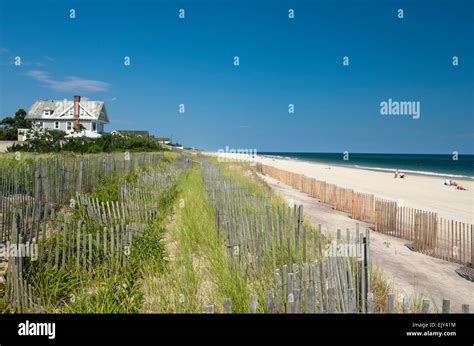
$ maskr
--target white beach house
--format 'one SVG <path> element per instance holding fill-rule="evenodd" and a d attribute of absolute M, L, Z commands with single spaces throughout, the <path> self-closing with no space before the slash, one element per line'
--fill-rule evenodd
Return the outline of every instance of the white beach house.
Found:
<path fill-rule="evenodd" d="M 104 101 L 82 100 L 80 96 L 74 96 L 74 100 L 38 100 L 33 102 L 32 106 L 27 114 L 26 119 L 31 120 L 36 129 L 60 130 L 72 135 L 79 135 L 89 137 L 98 137 L 104 130 L 104 125 L 110 122 Z M 25 132 L 19 132 L 19 141 L 25 138 L 20 138 Z"/>

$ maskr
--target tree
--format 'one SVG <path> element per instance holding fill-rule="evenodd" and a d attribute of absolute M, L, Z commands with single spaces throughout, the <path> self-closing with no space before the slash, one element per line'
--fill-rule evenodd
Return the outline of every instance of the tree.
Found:
<path fill-rule="evenodd" d="M 51 130 L 38 129 L 29 131 L 25 143 L 21 144 L 15 144 L 8 149 L 9 152 L 21 151 L 46 153 L 49 152 L 57 152 L 61 151 L 61 145 L 60 141 L 64 139 L 65 133 L 64 131 L 56 130 Z"/>
<path fill-rule="evenodd" d="M 31 121 L 26 119 L 27 112 L 23 109 L 20 108 L 15 114 L 15 124 L 17 127 L 18 128 L 26 128 L 30 129 L 32 127 L 32 123 Z"/>
<path fill-rule="evenodd" d="M 4 125 L 4 129 L 0 129 L 0 140 L 17 140 L 18 129 L 22 128 L 31 129 L 32 127 L 32 122 L 26 119 L 27 112 L 21 108 L 16 112 L 14 117 L 6 117 L 0 121 L 0 125 Z"/>

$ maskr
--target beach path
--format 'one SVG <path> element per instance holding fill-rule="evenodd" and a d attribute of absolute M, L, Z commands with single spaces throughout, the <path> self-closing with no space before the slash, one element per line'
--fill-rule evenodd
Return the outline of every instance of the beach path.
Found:
<path fill-rule="evenodd" d="M 460 277 L 455 271 L 459 265 L 448 262 L 409 250 L 405 245 L 407 241 L 372 231 L 370 235 L 370 257 L 383 271 L 385 276 L 393 285 L 397 292 L 408 297 L 414 297 L 415 292 L 432 299 L 432 307 L 434 303 L 440 311 L 442 299 L 449 299 L 451 303 L 451 311 L 460 313 L 462 304 L 470 304 L 471 312 L 474 307 L 474 283 Z M 335 235 L 339 227 L 344 235 L 348 228 L 353 235 L 358 224 L 361 231 L 366 229 L 370 225 L 365 223 L 352 219 L 345 213 L 333 210 L 330 206 L 320 203 L 315 199 L 280 182 L 268 176 L 259 175 L 266 182 L 281 196 L 289 203 L 302 204 L 305 216 L 315 225 L 321 224 L 324 232 L 330 232 Z"/>

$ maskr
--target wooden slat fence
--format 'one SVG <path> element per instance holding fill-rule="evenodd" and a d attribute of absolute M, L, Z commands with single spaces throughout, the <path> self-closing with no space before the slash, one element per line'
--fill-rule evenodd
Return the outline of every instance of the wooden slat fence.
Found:
<path fill-rule="evenodd" d="M 375 218 L 375 210 L 374 201 L 375 199 L 373 195 L 369 194 L 361 193 L 357 192 L 353 192 L 352 199 L 352 204 L 351 217 L 356 220 L 358 220 L 369 223 L 373 223 Z"/>
<path fill-rule="evenodd" d="M 157 203 L 162 195 L 175 186 L 182 172 L 189 166 L 189 162 L 184 158 L 169 164 L 168 173 L 162 172 L 158 165 L 155 169 L 137 170 L 135 184 L 130 184 L 125 178 L 127 171 L 123 172 L 122 180 L 116 189 L 120 191 L 118 201 L 100 201 L 86 192 L 91 187 L 81 183 L 81 191 L 71 191 L 73 198 L 69 199 L 66 214 L 50 203 L 43 203 L 40 198 L 5 197 L 0 218 L 10 231 L 4 233 L 9 244 L 17 249 L 28 249 L 30 251 L 5 258 L 7 265 L 5 280 L 5 289 L 10 299 L 10 308 L 18 312 L 41 312 L 41 301 L 35 294 L 35 289 L 24 278 L 25 270 L 44 270 L 49 271 L 64 268 L 69 271 L 78 270 L 92 271 L 99 267 L 105 275 L 111 271 L 119 271 L 122 266 L 126 264 L 128 255 L 132 250 L 132 242 L 134 238 L 143 236 L 147 226 L 159 216 Z M 131 160 L 139 167 L 154 160 Z M 84 169 L 83 179 L 89 175 Z M 100 173 L 109 172 L 107 167 Z"/>
<path fill-rule="evenodd" d="M 396 219 L 397 211 L 397 204 L 398 203 L 378 198 L 375 198 L 375 213 L 374 230 L 378 232 L 394 236 L 396 236 L 396 225 L 397 217 Z"/>
<path fill-rule="evenodd" d="M 327 305 L 322 295 L 318 295 L 318 286 L 312 287 L 312 284 L 317 280 L 311 281 L 312 273 L 305 277 L 308 284 L 303 290 L 295 289 L 286 296 L 281 296 L 283 290 L 281 284 L 276 291 L 267 290 L 262 297 L 255 294 L 250 294 L 248 308 L 243 312 L 252 314 L 257 313 L 273 314 L 284 313 L 303 313 L 307 314 L 316 313 L 333 313 L 337 312 L 352 313 L 357 312 L 357 302 L 354 296 L 354 289 L 349 289 L 346 296 L 346 303 L 341 307 L 345 310 L 339 311 L 341 306 L 337 304 L 334 298 L 334 291 L 331 287 L 328 291 Z M 394 293 L 387 294 L 386 302 L 383 309 L 375 310 L 373 302 L 373 294 L 369 293 L 370 299 L 366 313 L 442 313 L 444 314 L 451 313 L 451 301 L 444 299 L 437 303 L 427 299 L 423 299 L 422 305 L 421 309 L 417 308 L 413 301 L 404 296 L 402 302 L 396 302 Z M 220 313 L 229 314 L 234 312 L 231 298 L 226 298 L 222 304 L 216 304 L 206 305 L 201 312 L 209 314 Z M 470 306 L 464 303 L 461 307 L 462 313 L 470 313 Z M 186 313 L 190 312 L 183 305 L 179 313 Z M 293 273 L 289 273 L 294 287 L 298 280 L 293 280 Z M 441 309 L 435 307 L 442 306 Z"/>
<path fill-rule="evenodd" d="M 414 250 L 431 256 L 454 262 L 474 266 L 474 256 L 473 225 L 452 220 L 447 220 L 440 217 L 435 213 L 398 205 L 397 202 L 375 197 L 374 195 L 354 191 L 298 174 L 282 170 L 267 165 L 259 164 L 259 171 L 270 176 L 296 189 L 300 190 L 317 199 L 322 203 L 329 204 L 336 210 L 342 211 L 350 214 L 353 219 L 375 224 L 373 230 L 392 236 L 412 241 Z"/>
<path fill-rule="evenodd" d="M 369 231 L 361 232 L 357 229 L 354 233 L 347 230 L 344 235 L 338 230 L 336 239 L 330 242 L 319 229 L 313 229 L 303 224 L 303 206 L 279 207 L 272 205 L 268 198 L 254 195 L 245 187 L 223 175 L 219 167 L 204 161 L 202 165 L 203 180 L 208 200 L 215 208 L 216 229 L 220 239 L 226 246 L 230 267 L 264 283 L 264 293 L 261 297 L 254 294 L 250 297 L 248 310 L 236 312 L 265 313 L 298 313 L 415 312 L 416 305 L 404 297 L 403 304 L 395 300 L 394 294 L 388 294 L 386 305 L 375 304 L 370 285 L 369 260 L 368 256 L 370 243 Z M 232 302 L 228 297 L 222 305 L 209 305 L 202 308 L 205 313 L 233 313 Z M 307 193 L 313 193 L 314 181 L 302 176 L 301 187 Z M 425 301 L 425 308 L 429 306 L 429 301 Z M 185 305 L 181 311 L 186 312 Z"/>
<path fill-rule="evenodd" d="M 114 154 L 94 154 L 71 157 L 66 155 L 42 157 L 30 161 L 7 164 L 0 163 L 0 242 L 8 241 L 11 231 L 12 221 L 11 216 L 14 210 L 20 209 L 24 211 L 28 208 L 31 213 L 35 212 L 41 214 L 46 206 L 57 209 L 68 204 L 71 199 L 75 197 L 76 192 L 91 192 L 103 178 L 117 172 L 126 173 L 146 164 L 155 165 L 162 161 L 163 153 L 142 153 L 132 154 L 118 153 Z"/>

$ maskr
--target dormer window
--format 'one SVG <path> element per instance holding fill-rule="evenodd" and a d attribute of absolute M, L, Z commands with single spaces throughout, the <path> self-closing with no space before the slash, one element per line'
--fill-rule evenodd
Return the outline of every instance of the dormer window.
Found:
<path fill-rule="evenodd" d="M 74 110 L 72 109 L 69 110 L 69 115 L 72 116 L 74 115 Z"/>
<path fill-rule="evenodd" d="M 43 116 L 48 116 L 52 115 L 52 110 L 43 110 Z"/>

